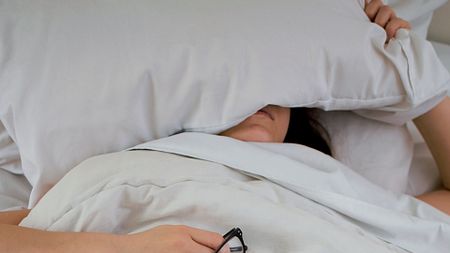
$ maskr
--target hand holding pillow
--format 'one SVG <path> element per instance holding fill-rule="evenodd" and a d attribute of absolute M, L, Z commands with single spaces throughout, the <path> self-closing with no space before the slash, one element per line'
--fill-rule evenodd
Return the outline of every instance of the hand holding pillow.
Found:
<path fill-rule="evenodd" d="M 387 41 L 394 37 L 398 29 L 404 28 L 405 29 L 411 29 L 411 26 L 409 22 L 398 17 L 397 16 L 393 8 L 389 6 L 384 4 L 382 0 L 376 0 L 368 1 L 370 0 L 365 0 L 366 4 L 364 10 L 367 15 L 371 21 L 379 25 L 385 29 L 388 36 Z"/>

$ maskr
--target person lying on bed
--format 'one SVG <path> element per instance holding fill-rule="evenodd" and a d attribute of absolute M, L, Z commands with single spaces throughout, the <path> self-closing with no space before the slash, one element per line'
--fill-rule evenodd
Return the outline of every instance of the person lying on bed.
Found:
<path fill-rule="evenodd" d="M 263 108 L 256 113 L 252 115 L 236 126 L 221 133 L 221 135 L 245 141 L 262 142 L 279 142 L 296 143 L 308 146 L 316 149 L 326 154 L 331 155 L 330 149 L 327 143 L 328 136 L 323 127 L 315 120 L 313 115 L 310 115 L 312 111 L 304 108 L 286 108 L 273 105 L 270 105 Z M 433 155 L 440 172 L 444 189 L 424 194 L 416 197 L 421 200 L 450 215 L 450 97 L 445 97 L 440 103 L 428 112 L 414 119 L 413 121 L 421 133 Z"/>
<path fill-rule="evenodd" d="M 101 233 L 81 232 L 50 232 L 16 226 L 27 216 L 30 210 L 21 211 L 7 212 L 0 213 L 0 252 L 66 252 L 98 253 L 105 252 L 129 252 L 138 253 L 149 252 L 166 253 L 179 252 L 212 253 L 224 240 L 220 234 L 186 226 L 178 225 L 163 225 L 144 232 L 128 235 L 118 235 Z M 331 155 L 327 142 L 326 133 L 314 119 L 307 109 L 290 109 L 271 105 L 262 109 L 236 126 L 225 131 L 221 135 L 230 137 L 245 141 L 282 142 L 292 142 L 306 145 Z M 414 120 L 431 150 L 440 170 L 444 185 L 448 189 L 450 189 L 450 130 L 450 99 L 446 98 L 432 110 Z M 409 28 L 409 24 L 405 21 L 396 17 L 391 8 L 384 6 L 380 0 L 374 0 L 366 4 L 365 10 L 370 19 L 384 28 L 391 39 L 399 28 Z M 450 214 L 450 202 L 446 202 L 450 197 L 449 192 L 442 190 L 419 196 L 419 198 Z M 290 129 L 296 129 L 295 133 Z"/>

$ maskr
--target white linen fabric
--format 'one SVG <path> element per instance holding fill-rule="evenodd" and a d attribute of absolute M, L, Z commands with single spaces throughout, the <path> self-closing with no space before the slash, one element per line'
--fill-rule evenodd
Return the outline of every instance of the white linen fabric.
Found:
<path fill-rule="evenodd" d="M 426 112 L 432 108 L 444 98 L 447 94 L 448 88 L 448 83 L 443 92 L 440 92 L 439 95 L 434 96 L 413 110 L 394 111 L 386 110 L 385 111 L 379 110 L 366 110 L 368 109 L 356 110 L 355 112 L 366 117 L 394 124 L 401 125 L 414 118 Z M 408 62 L 408 68 L 416 70 L 408 71 L 409 78 L 412 82 L 416 82 L 413 80 L 420 80 L 422 75 L 426 72 L 431 73 L 435 72 L 433 68 L 428 68 L 428 63 L 420 61 L 413 62 Z M 423 40 L 415 40 L 410 38 L 414 36 L 409 37 L 405 30 L 399 30 L 396 35 L 396 37 L 403 46 L 409 45 L 415 47 L 422 47 L 418 44 L 430 44 L 430 42 Z M 435 52 L 428 52 L 420 50 L 405 52 L 406 58 L 423 59 L 428 58 L 430 53 L 435 54 Z M 412 88 L 407 90 L 407 92 L 416 93 L 422 93 L 431 88 L 424 85 L 418 89 L 413 86 Z M 417 71 L 417 66 L 413 65 L 418 64 L 424 67 L 421 71 Z M 442 70 L 448 73 L 441 63 Z"/>
<path fill-rule="evenodd" d="M 137 146 L 134 151 L 109 154 L 89 159 L 71 171 L 51 190 L 42 199 L 21 224 L 23 226 L 56 231 L 98 231 L 118 233 L 132 233 L 141 231 L 163 224 L 185 224 L 224 233 L 229 227 L 240 226 L 251 252 L 428 252 L 445 253 L 450 246 L 450 217 L 423 203 L 405 195 L 395 195 L 372 184 L 335 160 L 317 151 L 300 145 L 265 143 L 248 143 L 225 137 L 198 133 L 185 133 Z M 162 150 L 178 155 L 140 150 Z M 200 158 L 204 160 L 191 159 L 185 156 Z"/>
<path fill-rule="evenodd" d="M 369 180 L 391 191 L 405 193 L 415 196 L 434 189 L 440 184 L 439 173 L 431 155 L 422 138 L 421 143 L 412 144 L 410 136 L 404 126 L 394 126 L 370 120 L 348 112 L 326 112 L 323 118 L 332 139 L 331 145 L 334 151 L 334 157 L 356 171 Z M 384 0 L 384 3 L 392 7 L 398 16 L 410 22 L 412 31 L 426 39 L 428 30 L 434 11 L 448 1 L 446 0 Z M 450 70 L 450 46 L 444 44 L 431 41 L 438 57 L 449 72 Z M 418 130 L 412 131 L 413 138 L 417 138 Z"/>
<path fill-rule="evenodd" d="M 0 121 L 0 211 L 15 210 L 27 207 L 30 193 L 31 191 L 31 187 L 27 180 L 23 175 L 21 167 L 19 151 L 17 147 L 6 131 L 2 123 Z"/>
<path fill-rule="evenodd" d="M 405 193 L 413 196 L 417 196 L 435 190 L 442 189 L 442 182 L 439 170 L 434 160 L 430 151 L 425 142 L 414 143 L 414 152 L 413 156 L 412 165 L 409 172 L 408 179 L 408 185 L 407 189 Z"/>
<path fill-rule="evenodd" d="M 31 186 L 27 180 L 23 175 L 18 175 L 10 172 L 1 168 L 0 169 L 0 211 L 6 211 L 19 210 L 27 207 L 31 190 Z"/>
<path fill-rule="evenodd" d="M 398 193 L 413 192 L 408 189 L 412 186 L 409 183 L 410 170 L 412 163 L 414 151 L 414 144 L 411 136 L 406 126 L 399 126 L 369 119 L 360 116 L 352 112 L 344 111 L 339 111 L 325 112 L 319 111 L 319 120 L 330 136 L 330 147 L 332 150 L 333 157 L 358 173 L 370 181 L 380 186 L 385 189 Z M 414 180 L 420 180 L 417 176 Z"/>
<path fill-rule="evenodd" d="M 55 2 L 50 0 L 28 1 L 2 0 L 0 11 L 0 119 L 19 148 L 24 173 L 33 186 L 30 207 L 68 171 L 83 160 L 94 155 L 120 150 L 156 138 L 164 137 L 183 130 L 216 133 L 234 125 L 267 104 L 315 107 L 331 110 L 346 110 L 368 108 L 398 112 L 432 106 L 428 101 L 440 96 L 447 88 L 449 76 L 436 57 L 430 44 L 418 35 L 405 31 L 385 45 L 386 35 L 382 28 L 370 22 L 362 9 L 364 1 L 332 0 L 283 0 L 279 1 L 259 0 L 237 1 L 183 0 L 78 1 L 64 0 Z M 415 114 L 389 113 L 391 122 L 401 123 Z"/>
<path fill-rule="evenodd" d="M 19 174 L 23 174 L 21 167 L 20 160 L 20 156 L 18 148 L 7 132 L 2 123 L 0 121 L 0 169 L 3 169 L 12 173 Z"/>

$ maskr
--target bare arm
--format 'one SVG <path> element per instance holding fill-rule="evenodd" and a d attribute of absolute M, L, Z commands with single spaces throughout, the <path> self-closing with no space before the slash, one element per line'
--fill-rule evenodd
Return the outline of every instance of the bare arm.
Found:
<path fill-rule="evenodd" d="M 160 226 L 144 232 L 130 235 L 118 235 L 103 233 L 75 232 L 53 232 L 27 228 L 17 226 L 23 218 L 28 215 L 29 210 L 6 212 L 0 212 L 0 252 L 5 253 L 37 253 L 41 252 L 46 253 L 60 252 L 69 253 L 87 253 L 91 252 L 100 253 L 115 253 L 128 252 L 139 253 L 149 252 L 168 253 L 176 252 L 185 253 L 189 252 L 204 253 L 210 253 L 222 243 L 223 237 L 219 234 L 189 227 L 172 225 Z"/>
<path fill-rule="evenodd" d="M 434 158 L 439 169 L 443 184 L 446 189 L 450 191 L 450 98 L 447 97 L 431 110 L 428 112 L 414 119 L 414 123 L 422 135 Z"/>
<path fill-rule="evenodd" d="M 431 192 L 415 197 L 440 210 L 450 215 L 450 191 L 446 190 L 439 190 Z"/>
<path fill-rule="evenodd" d="M 20 210 L 22 211 L 0 212 L 0 252 L 10 253 L 33 252 L 117 252 L 118 246 L 116 241 L 113 235 L 102 234 L 98 233 L 72 233 L 50 232 L 26 228 L 17 226 L 28 214 L 31 210 Z"/>
<path fill-rule="evenodd" d="M 5 253 L 38 252 L 65 252 L 69 253 L 82 252 L 106 252 L 119 252 L 119 240 L 115 240 L 113 235 L 97 233 L 79 233 L 53 232 L 43 231 L 15 226 L 14 225 L 0 224 L 0 251 Z"/>
<path fill-rule="evenodd" d="M 447 97 L 431 110 L 413 120 L 428 146 L 439 169 L 444 189 L 427 193 L 416 197 L 419 199 L 433 206 L 450 215 L 450 98 Z"/>
<path fill-rule="evenodd" d="M 0 224 L 18 225 L 29 213 L 30 211 L 29 209 L 26 209 L 17 211 L 0 212 Z"/>

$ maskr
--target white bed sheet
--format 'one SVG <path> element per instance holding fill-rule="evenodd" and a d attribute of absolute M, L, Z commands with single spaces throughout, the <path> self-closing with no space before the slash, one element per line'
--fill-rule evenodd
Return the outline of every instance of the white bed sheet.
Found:
<path fill-rule="evenodd" d="M 21 225 L 41 229 L 75 231 L 87 231 L 91 230 L 109 232 L 132 233 L 153 227 L 162 221 L 171 224 L 187 223 L 199 227 L 208 227 L 212 221 L 221 231 L 230 225 L 230 219 L 254 236 L 247 241 L 255 252 L 299 252 L 304 245 L 318 247 L 315 252 L 370 252 L 403 252 L 401 248 L 411 252 L 448 252 L 450 233 L 450 220 L 448 216 L 413 198 L 388 192 L 371 183 L 335 160 L 315 150 L 297 145 L 265 143 L 250 143 L 219 136 L 196 133 L 184 133 L 137 146 L 136 150 L 155 150 L 182 155 L 177 157 L 171 156 L 170 160 L 150 159 L 143 153 L 124 152 L 92 158 L 71 171 L 41 200 Z M 325 211 L 321 219 L 334 224 L 346 231 L 354 231 L 353 236 L 344 238 L 338 234 L 330 245 L 323 241 L 331 238 L 326 233 L 329 229 L 324 226 L 304 227 L 304 222 L 298 223 L 302 215 L 295 215 L 288 219 L 284 212 L 278 212 L 274 209 L 267 213 L 266 202 L 275 203 L 274 208 L 308 211 L 315 215 L 321 214 L 324 207 L 336 215 L 329 216 Z M 312 230 L 319 231 L 322 235 L 296 245 L 285 242 L 283 237 L 272 235 L 262 240 L 268 219 L 273 229 L 278 229 L 277 235 L 297 235 L 292 242 L 308 237 Z M 378 249 L 372 244 L 361 245 L 359 249 L 352 248 L 363 242 L 359 232 L 372 238 L 376 237 L 388 243 L 376 244 L 385 246 Z M 260 191 L 259 183 L 280 189 L 275 195 Z M 186 160 L 185 156 L 215 162 L 204 168 L 195 160 Z M 237 183 L 226 189 L 220 187 L 238 179 L 233 173 L 241 174 Z M 283 226 L 274 221 L 282 217 Z M 243 209 L 237 209 L 249 203 L 255 203 Z M 273 250 L 275 245 L 283 245 L 281 249 Z M 254 179 L 242 178 L 244 174 Z M 305 199 L 313 200 L 305 205 Z M 218 167 L 222 173 L 215 174 Z M 76 180 L 82 175 L 85 180 Z M 265 157 L 262 161 L 254 157 Z M 194 161 L 196 166 L 188 167 Z M 140 159 L 137 155 L 144 159 L 142 165 Z M 187 217 L 195 213 L 196 217 Z"/>

